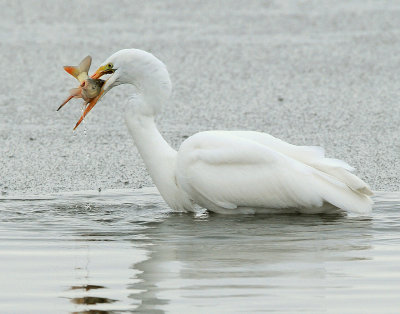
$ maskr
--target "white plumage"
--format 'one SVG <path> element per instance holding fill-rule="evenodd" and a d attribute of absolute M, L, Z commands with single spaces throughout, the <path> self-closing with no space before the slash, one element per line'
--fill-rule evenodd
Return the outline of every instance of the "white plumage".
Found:
<path fill-rule="evenodd" d="M 171 93 L 171 84 L 165 65 L 151 54 L 137 49 L 126 49 L 118 52 L 107 59 L 104 64 L 112 63 L 116 72 L 107 80 L 104 88 L 105 92 L 120 84 L 133 84 L 137 89 L 128 102 L 125 113 L 127 125 L 150 174 L 161 194 L 170 207 L 177 210 L 193 210 L 195 204 L 217 213 L 244 213 L 298 211 L 306 213 L 319 213 L 339 209 L 361 214 L 370 212 L 372 204 L 370 197 L 372 194 L 368 185 L 352 173 L 353 168 L 341 160 L 325 158 L 323 148 L 311 146 L 294 146 L 265 133 L 246 131 L 211 131 L 198 133 L 185 140 L 177 152 L 169 146 L 158 131 L 153 118 Z"/>

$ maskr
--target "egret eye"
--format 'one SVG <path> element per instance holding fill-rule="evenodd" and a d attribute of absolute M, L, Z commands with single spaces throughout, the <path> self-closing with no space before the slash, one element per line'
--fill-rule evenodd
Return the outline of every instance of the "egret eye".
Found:
<path fill-rule="evenodd" d="M 107 66 L 108 69 L 112 69 L 113 68 L 113 64 L 111 63 L 110 62 Z"/>

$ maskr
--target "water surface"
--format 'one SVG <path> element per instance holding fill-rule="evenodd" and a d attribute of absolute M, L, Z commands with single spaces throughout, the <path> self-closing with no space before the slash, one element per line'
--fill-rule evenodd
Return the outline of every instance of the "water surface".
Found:
<path fill-rule="evenodd" d="M 400 194 L 377 192 L 373 214 L 366 217 L 352 217 L 341 215 L 297 215 L 227 216 L 212 214 L 181 214 L 171 212 L 153 187 L 137 190 L 88 191 L 29 197 L 0 198 L 0 301 L 2 313 L 117 313 L 121 312 L 178 313 L 248 313 L 253 312 L 356 313 L 398 313 L 400 306 Z"/>

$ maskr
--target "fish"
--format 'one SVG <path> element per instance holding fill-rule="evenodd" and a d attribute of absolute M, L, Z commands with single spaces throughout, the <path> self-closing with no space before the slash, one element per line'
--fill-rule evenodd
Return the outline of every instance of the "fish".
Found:
<path fill-rule="evenodd" d="M 79 87 L 71 89 L 69 97 L 58 107 L 57 112 L 67 103 L 73 98 L 81 98 L 85 100 L 84 106 L 86 107 L 88 103 L 89 103 L 99 95 L 101 91 L 102 86 L 104 85 L 105 81 L 101 79 L 94 79 L 89 77 L 88 73 L 91 65 L 92 60 L 91 56 L 86 56 L 80 63 L 78 66 L 64 66 L 64 70 L 71 75 L 77 79 L 80 83 Z"/>

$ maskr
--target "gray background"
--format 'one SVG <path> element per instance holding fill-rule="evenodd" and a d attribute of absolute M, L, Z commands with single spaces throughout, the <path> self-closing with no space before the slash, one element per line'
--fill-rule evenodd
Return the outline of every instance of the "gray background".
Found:
<path fill-rule="evenodd" d="M 85 122 L 75 133 L 71 131 L 80 115 L 80 101 L 76 100 L 66 106 L 59 112 L 55 111 L 77 82 L 62 69 L 63 65 L 77 64 L 87 53 L 93 56 L 92 72 L 109 55 L 122 48 L 139 48 L 152 52 L 167 65 L 175 89 L 158 120 L 160 130 L 173 147 L 178 148 L 183 139 L 197 132 L 210 129 L 255 130 L 266 132 L 296 145 L 323 145 L 328 156 L 343 159 L 355 167 L 359 176 L 369 182 L 374 190 L 399 191 L 400 148 L 399 139 L 400 107 L 398 103 L 400 52 L 400 1 L 162 1 L 0 1 L 0 61 L 3 77 L 0 89 L 0 190 L 3 195 L 23 193 L 49 193 L 58 191 L 106 188 L 136 188 L 152 184 L 124 124 L 123 113 L 124 100 L 129 94 L 129 88 L 119 87 L 108 94 L 91 112 Z"/>

